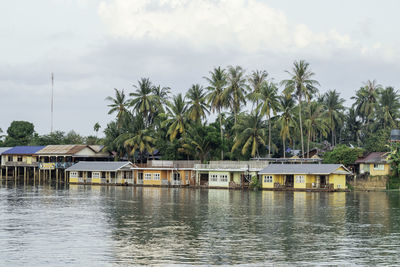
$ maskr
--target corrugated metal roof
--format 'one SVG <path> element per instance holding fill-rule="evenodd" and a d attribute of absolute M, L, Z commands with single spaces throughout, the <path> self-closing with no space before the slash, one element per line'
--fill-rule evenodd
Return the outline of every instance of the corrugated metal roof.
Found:
<path fill-rule="evenodd" d="M 104 145 L 89 145 L 89 147 L 97 153 L 101 152 L 101 151 L 104 147 Z"/>
<path fill-rule="evenodd" d="M 387 153 L 389 152 L 371 152 L 371 153 L 366 156 L 366 157 L 359 159 L 356 160 L 355 163 L 385 163 L 387 162 L 386 157 L 387 159 Z"/>
<path fill-rule="evenodd" d="M 259 174 L 320 174 L 327 175 L 333 173 L 342 166 L 346 170 L 347 170 L 343 165 L 339 164 L 271 164 L 259 172 Z M 347 171 L 346 174 L 351 174 L 351 172 Z"/>
<path fill-rule="evenodd" d="M 21 155 L 25 154 L 26 155 L 30 155 L 34 154 L 45 147 L 46 146 L 16 146 L 2 153 L 3 154 L 5 155 L 10 154 L 16 154 Z"/>
<path fill-rule="evenodd" d="M 72 149 L 78 145 L 49 145 L 45 147 L 37 152 L 35 153 L 41 155 L 59 154 L 63 155 L 66 154 L 71 154 L 70 151 Z"/>
<path fill-rule="evenodd" d="M 0 155 L 7 151 L 8 150 L 12 148 L 13 147 L 0 147 Z"/>
<path fill-rule="evenodd" d="M 116 171 L 124 167 L 125 166 L 131 167 L 132 163 L 127 161 L 123 162 L 93 162 L 81 161 L 68 168 L 67 171 Z"/>

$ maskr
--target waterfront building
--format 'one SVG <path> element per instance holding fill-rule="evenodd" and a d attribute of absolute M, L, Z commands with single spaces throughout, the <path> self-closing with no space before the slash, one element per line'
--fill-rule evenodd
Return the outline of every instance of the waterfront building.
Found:
<path fill-rule="evenodd" d="M 134 184 L 133 173 L 132 169 L 133 165 L 132 163 L 127 161 L 121 162 L 103 162 L 85 161 L 81 161 L 66 169 L 67 177 L 69 177 L 69 183 L 96 184 Z"/>
<path fill-rule="evenodd" d="M 311 189 L 327 189 L 329 190 L 346 189 L 346 175 L 350 175 L 352 174 L 347 168 L 340 164 L 270 164 L 259 172 L 259 178 L 262 179 L 262 189 L 298 189 L 302 190 Z"/>
<path fill-rule="evenodd" d="M 368 173 L 372 176 L 382 176 L 389 175 L 390 173 L 390 165 L 387 159 L 388 155 L 388 152 L 371 152 L 371 153 L 366 156 L 366 157 L 358 159 L 355 162 L 358 175 L 359 174 L 363 174 Z"/>
<path fill-rule="evenodd" d="M 257 176 L 258 172 L 268 165 L 269 161 L 265 160 L 258 161 L 254 160 L 252 161 L 211 161 L 207 164 L 195 164 L 196 176 L 196 183 L 201 186 L 215 188 L 244 188 L 248 186 L 253 176 Z"/>
<path fill-rule="evenodd" d="M 4 151 L 1 155 L 1 167 L 6 169 L 6 175 L 8 178 L 9 171 L 12 171 L 15 178 L 19 177 L 23 173 L 24 179 L 32 172 L 35 177 L 36 171 L 38 164 L 38 155 L 34 154 L 38 151 L 44 148 L 44 146 L 17 146 Z"/>
<path fill-rule="evenodd" d="M 136 184 L 156 186 L 166 186 L 170 185 L 175 186 L 182 186 L 195 185 L 196 183 L 195 178 L 195 174 L 194 165 L 201 162 L 196 160 L 177 160 L 173 161 L 167 160 L 151 160 L 144 164 L 134 164 L 133 170 Z"/>

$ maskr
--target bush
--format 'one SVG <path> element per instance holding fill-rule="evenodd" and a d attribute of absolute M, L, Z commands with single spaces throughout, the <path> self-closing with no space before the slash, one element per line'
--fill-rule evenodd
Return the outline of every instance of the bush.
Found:
<path fill-rule="evenodd" d="M 262 188 L 262 184 L 260 179 L 257 179 L 259 178 L 255 175 L 253 175 L 251 180 L 250 185 L 249 184 L 250 189 L 260 189 Z"/>
<path fill-rule="evenodd" d="M 340 164 L 347 165 L 354 164 L 354 163 L 357 159 L 363 155 L 363 150 L 359 148 L 352 148 L 348 147 L 345 145 L 337 145 L 332 151 L 328 152 L 327 151 L 324 155 L 323 163 Z"/>

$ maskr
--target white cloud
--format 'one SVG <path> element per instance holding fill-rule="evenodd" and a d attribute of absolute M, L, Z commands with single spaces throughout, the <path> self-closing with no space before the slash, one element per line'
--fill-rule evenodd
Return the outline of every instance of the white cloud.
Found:
<path fill-rule="evenodd" d="M 199 49 L 206 49 L 210 47 L 225 48 L 234 48 L 250 52 L 268 50 L 279 52 L 295 52 L 299 49 L 309 48 L 313 50 L 319 46 L 329 44 L 341 48 L 354 46 L 349 36 L 340 34 L 333 30 L 325 33 L 316 33 L 312 31 L 305 25 L 296 25 L 290 22 L 284 13 L 265 4 L 260 1 L 254 0 L 178 0 L 171 1 L 161 0 L 114 0 L 109 2 L 101 2 L 99 6 L 99 14 L 111 34 L 117 37 L 132 38 L 136 40 L 150 39 L 150 40 L 175 43 L 180 42 L 188 43 L 193 47 Z"/>

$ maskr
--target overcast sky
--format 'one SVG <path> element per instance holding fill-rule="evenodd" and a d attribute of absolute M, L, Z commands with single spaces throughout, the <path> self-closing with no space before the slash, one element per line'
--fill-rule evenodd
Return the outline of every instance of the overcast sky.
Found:
<path fill-rule="evenodd" d="M 54 129 L 65 131 L 73 130 L 84 135 L 94 134 L 93 125 L 98 121 L 103 129 L 114 116 L 108 115 L 106 96 L 114 96 L 113 88 L 124 89 L 128 92 L 134 91 L 132 87 L 140 77 L 150 77 L 153 83 L 171 87 L 173 93 L 184 92 L 194 83 L 205 84 L 203 77 L 216 66 L 240 65 L 249 72 L 255 69 L 264 69 L 277 81 L 288 77 L 284 70 L 290 69 L 294 60 L 303 59 L 309 62 L 321 86 L 321 92 L 336 88 L 344 99 L 349 99 L 365 80 L 375 79 L 382 85 L 400 88 L 400 40 L 399 19 L 400 1 L 394 0 L 377 1 L 361 0 L 304 0 L 300 1 L 284 0 L 130 0 L 20 0 L 0 2 L 0 126 L 5 132 L 12 120 L 26 120 L 34 123 L 36 131 L 40 134 L 50 133 L 50 102 L 51 88 L 50 73 L 54 72 L 55 80 L 54 95 Z"/>

